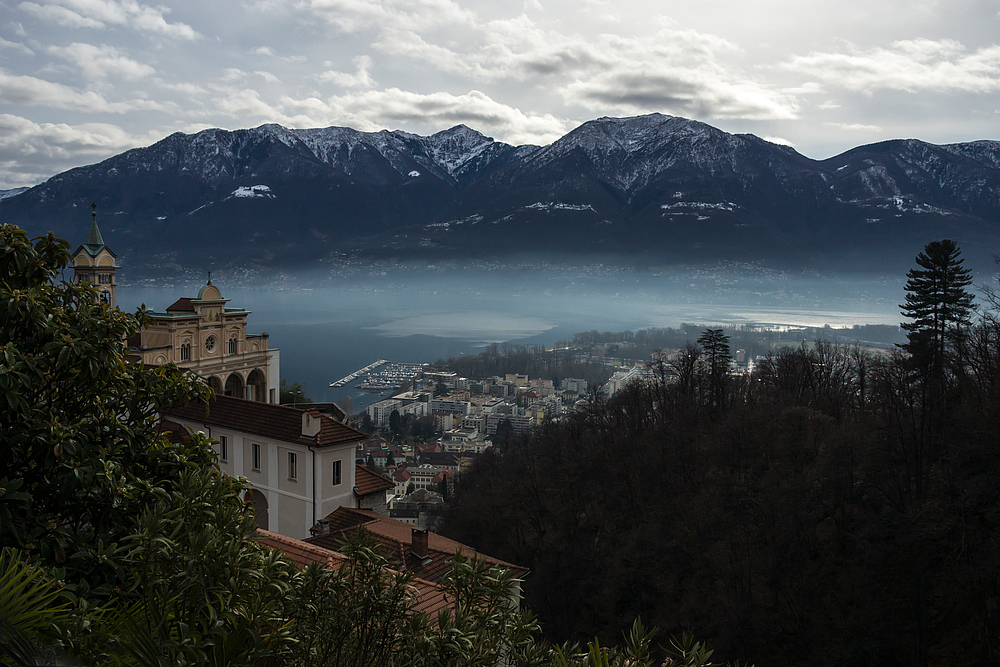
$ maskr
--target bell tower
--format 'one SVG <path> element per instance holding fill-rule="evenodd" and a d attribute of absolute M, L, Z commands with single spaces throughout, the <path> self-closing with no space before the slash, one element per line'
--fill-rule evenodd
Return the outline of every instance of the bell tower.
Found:
<path fill-rule="evenodd" d="M 117 307 L 116 292 L 116 272 L 118 267 L 116 263 L 116 256 L 104 242 L 96 220 L 96 204 L 92 204 L 92 224 L 86 242 L 73 253 L 73 266 L 76 283 L 91 282 L 99 291 L 99 298 L 102 303 L 106 303 L 113 307 Z"/>

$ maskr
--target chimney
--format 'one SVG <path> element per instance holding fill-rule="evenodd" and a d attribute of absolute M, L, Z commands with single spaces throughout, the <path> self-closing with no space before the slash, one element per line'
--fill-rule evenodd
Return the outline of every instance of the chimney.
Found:
<path fill-rule="evenodd" d="M 307 438 L 314 438 L 319 434 L 321 423 L 320 413 L 313 414 L 304 410 L 302 413 L 302 421 L 301 436 Z"/>
<path fill-rule="evenodd" d="M 411 549 L 412 553 L 421 558 L 427 558 L 429 552 L 428 541 L 428 531 L 415 528 L 411 529 Z"/>

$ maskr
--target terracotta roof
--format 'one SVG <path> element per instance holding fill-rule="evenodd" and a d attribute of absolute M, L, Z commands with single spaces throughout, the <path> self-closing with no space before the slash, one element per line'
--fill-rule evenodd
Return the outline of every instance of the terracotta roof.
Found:
<path fill-rule="evenodd" d="M 443 452 L 422 452 L 418 454 L 418 459 L 420 463 L 442 466 L 459 466 L 459 461 L 455 454 Z"/>
<path fill-rule="evenodd" d="M 200 403 L 191 403 L 166 410 L 167 414 L 195 421 L 269 437 L 279 440 L 313 446 L 329 446 L 354 442 L 365 437 L 363 433 L 322 414 L 316 409 L 302 409 L 265 403 L 234 397 L 217 395 L 205 405 Z M 302 437 L 302 415 L 306 411 L 314 418 L 320 419 L 320 431 L 314 438 Z"/>
<path fill-rule="evenodd" d="M 195 312 L 195 308 L 193 303 L 194 299 L 187 297 L 181 297 L 171 305 L 167 307 L 166 311 L 167 313 L 180 312 Z"/>
<path fill-rule="evenodd" d="M 394 482 L 371 470 L 366 466 L 356 464 L 355 486 L 354 491 L 357 496 L 361 497 L 394 488 Z"/>
<path fill-rule="evenodd" d="M 303 541 L 288 537 L 266 530 L 258 529 L 257 534 L 260 542 L 273 550 L 280 551 L 282 555 L 296 566 L 303 569 L 312 562 L 333 569 L 338 569 L 348 562 L 348 558 L 339 552 L 316 546 Z M 432 620 L 436 620 L 438 612 L 450 605 L 450 601 L 440 585 L 414 576 L 409 582 L 416 596 L 416 603 L 414 610 L 428 615 Z"/>
<path fill-rule="evenodd" d="M 404 466 L 396 470 L 393 475 L 394 479 L 399 482 L 404 482 L 410 479 L 411 475 Z"/>
<path fill-rule="evenodd" d="M 441 470 L 432 478 L 432 482 L 439 483 L 444 480 L 450 478 L 454 479 L 455 475 L 451 471 L 445 470 Z"/>
<path fill-rule="evenodd" d="M 423 558 L 413 553 L 411 547 L 413 527 L 409 524 L 380 515 L 368 510 L 359 510 L 342 506 L 320 521 L 329 528 L 329 533 L 308 538 L 307 543 L 326 548 L 334 548 L 361 527 L 382 547 L 391 567 L 411 572 L 417 576 L 437 583 L 449 572 L 451 559 L 458 552 L 480 558 L 491 564 L 511 570 L 519 578 L 528 573 L 527 569 L 477 552 L 472 548 L 432 532 L 428 532 L 428 556 Z"/>

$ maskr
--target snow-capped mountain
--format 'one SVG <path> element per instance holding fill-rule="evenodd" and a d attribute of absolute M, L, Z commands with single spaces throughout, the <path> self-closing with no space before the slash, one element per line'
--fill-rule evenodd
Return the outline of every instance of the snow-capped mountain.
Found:
<path fill-rule="evenodd" d="M 792 149 L 746 134 L 730 134 L 698 121 L 653 114 L 630 118 L 602 118 L 585 123 L 546 147 L 506 145 L 462 125 L 426 137 L 399 131 L 362 132 L 348 128 L 289 129 L 274 124 L 238 131 L 211 129 L 192 135 L 174 134 L 149 147 L 128 151 L 98 164 L 71 170 L 23 193 L 0 201 L 0 218 L 39 233 L 51 229 L 74 242 L 86 233 L 90 202 L 97 202 L 104 236 L 135 265 L 166 254 L 181 264 L 220 260 L 271 265 L 313 261 L 335 252 L 435 256 L 554 251 L 641 254 L 657 261 L 734 258 L 783 263 L 844 263 L 863 270 L 871 261 L 908 263 L 925 242 L 948 236 L 985 257 L 1000 250 L 1000 142 L 986 141 L 938 146 L 911 139 L 862 146 L 824 161 L 811 160 Z"/>

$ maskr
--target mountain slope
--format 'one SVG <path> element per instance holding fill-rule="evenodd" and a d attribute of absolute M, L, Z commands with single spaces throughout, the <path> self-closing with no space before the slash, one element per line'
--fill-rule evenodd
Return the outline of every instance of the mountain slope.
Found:
<path fill-rule="evenodd" d="M 862 146 L 821 162 L 752 135 L 733 135 L 698 121 L 653 114 L 630 118 L 603 118 L 587 122 L 548 146 L 509 146 L 461 125 L 426 137 L 399 131 L 367 133 L 340 127 L 295 130 L 272 124 L 242 131 L 208 130 L 192 135 L 174 134 L 149 147 L 128 151 L 98 164 L 71 170 L 23 193 L 0 200 L 1 218 L 38 233 L 49 229 L 75 240 L 86 226 L 90 202 L 97 202 L 102 228 L 118 252 L 135 266 L 167 262 L 190 266 L 208 262 L 263 266 L 291 266 L 312 262 L 333 252 L 434 257 L 540 252 L 611 253 L 662 261 L 749 259 L 775 264 L 842 264 L 863 270 L 870 262 L 908 261 L 927 240 L 949 236 L 987 256 L 997 248 L 1000 213 L 1000 142 L 986 141 L 938 146 L 910 139 Z"/>

